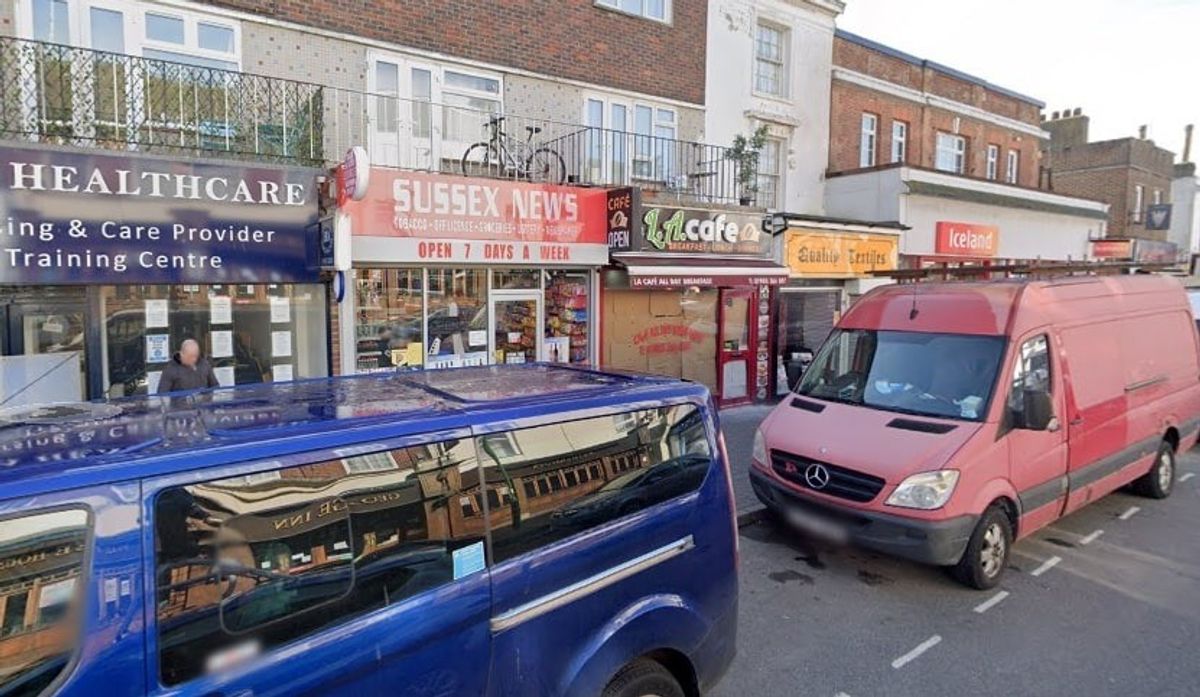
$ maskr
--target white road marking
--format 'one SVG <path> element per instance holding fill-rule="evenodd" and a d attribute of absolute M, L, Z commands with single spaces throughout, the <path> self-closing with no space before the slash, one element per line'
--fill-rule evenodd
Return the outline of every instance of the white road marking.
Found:
<path fill-rule="evenodd" d="M 1179 477 L 1178 481 L 1182 483 L 1187 481 L 1191 479 L 1195 476 L 1195 473 L 1190 472 L 1184 474 Z"/>
<path fill-rule="evenodd" d="M 1131 507 L 1119 515 L 1117 519 L 1124 521 L 1130 519 L 1134 515 L 1138 513 L 1141 509 L 1137 506 L 1131 506 Z"/>
<path fill-rule="evenodd" d="M 1040 576 L 1054 567 L 1062 561 L 1061 557 L 1057 556 L 1053 556 L 1048 559 L 1030 574 L 1035 577 Z"/>
<path fill-rule="evenodd" d="M 918 658 L 924 653 L 938 644 L 943 640 L 939 635 L 934 635 L 916 647 L 911 651 L 896 659 L 891 664 L 894 669 L 898 669 Z"/>
<path fill-rule="evenodd" d="M 839 692 L 833 697 L 850 697 L 850 695 L 844 692 Z"/>
<path fill-rule="evenodd" d="M 978 605 L 974 608 L 974 612 L 982 614 L 1001 602 L 1011 594 L 1007 591 L 1001 591 L 991 598 Z"/>
<path fill-rule="evenodd" d="M 1098 529 L 1087 535 L 1080 540 L 1080 545 L 1087 545 L 1093 542 L 1100 537 L 1104 533 L 1104 529 Z"/>

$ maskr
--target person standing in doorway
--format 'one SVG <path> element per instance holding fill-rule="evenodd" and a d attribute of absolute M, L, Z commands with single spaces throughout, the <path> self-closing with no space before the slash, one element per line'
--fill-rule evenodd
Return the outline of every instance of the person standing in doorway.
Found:
<path fill-rule="evenodd" d="M 158 394 L 204 388 L 218 387 L 219 383 L 209 362 L 201 356 L 199 344 L 193 339 L 187 339 L 182 342 L 178 351 L 162 372 L 158 388 Z"/>

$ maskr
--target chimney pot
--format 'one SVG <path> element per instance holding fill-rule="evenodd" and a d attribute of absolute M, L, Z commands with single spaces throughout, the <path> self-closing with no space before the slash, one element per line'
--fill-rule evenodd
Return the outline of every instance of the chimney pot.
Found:
<path fill-rule="evenodd" d="M 1075 116 L 1081 116 L 1082 114 L 1082 108 L 1078 107 L 1076 107 L 1073 112 L 1074 117 Z"/>
<path fill-rule="evenodd" d="M 1190 162 L 1194 125 L 1192 124 L 1185 125 L 1185 138 L 1182 157 L 1182 162 L 1186 163 Z"/>
<path fill-rule="evenodd" d="M 1144 140 L 1147 138 L 1148 126 L 1146 125 L 1141 125 L 1138 129 L 1138 139 Z"/>
<path fill-rule="evenodd" d="M 1060 117 L 1060 112 L 1055 110 L 1052 114 L 1051 119 L 1054 120 L 1058 120 Z"/>

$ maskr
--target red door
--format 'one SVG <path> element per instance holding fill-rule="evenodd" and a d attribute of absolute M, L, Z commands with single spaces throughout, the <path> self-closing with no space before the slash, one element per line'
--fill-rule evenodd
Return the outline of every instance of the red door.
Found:
<path fill-rule="evenodd" d="M 756 391 L 756 380 L 753 348 L 756 344 L 756 295 L 751 288 L 721 289 L 718 316 L 718 348 L 717 365 L 718 401 L 721 406 L 750 403 Z"/>

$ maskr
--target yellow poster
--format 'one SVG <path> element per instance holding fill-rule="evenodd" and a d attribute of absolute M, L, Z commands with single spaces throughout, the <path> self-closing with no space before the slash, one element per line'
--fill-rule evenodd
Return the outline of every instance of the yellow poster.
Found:
<path fill-rule="evenodd" d="M 785 247 L 785 261 L 792 277 L 846 278 L 867 277 L 873 271 L 890 271 L 898 268 L 898 237 L 889 235 L 862 233 L 832 232 L 794 228 L 788 230 Z"/>

